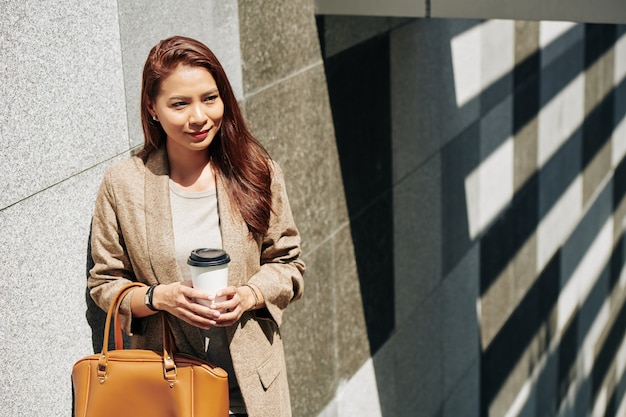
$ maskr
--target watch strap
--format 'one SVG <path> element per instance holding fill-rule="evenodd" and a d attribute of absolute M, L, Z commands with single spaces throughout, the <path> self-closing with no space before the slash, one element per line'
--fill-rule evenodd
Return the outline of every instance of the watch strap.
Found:
<path fill-rule="evenodd" d="M 151 310 L 154 311 L 159 311 L 153 305 L 153 297 L 154 291 L 157 285 L 153 285 L 148 288 L 148 289 L 145 295 L 144 300 L 145 305 Z"/>

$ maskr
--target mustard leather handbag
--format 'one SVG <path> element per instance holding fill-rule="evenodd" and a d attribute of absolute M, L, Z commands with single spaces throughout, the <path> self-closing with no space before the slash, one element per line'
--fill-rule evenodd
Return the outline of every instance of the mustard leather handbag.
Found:
<path fill-rule="evenodd" d="M 119 307 L 124 297 L 135 287 L 144 285 L 139 283 L 132 283 L 123 287 L 118 293 L 109 308 L 105 324 L 102 352 L 82 358 L 74 364 L 72 372 L 72 382 L 74 394 L 74 417 L 135 417 L 139 416 L 162 417 L 229 417 L 228 381 L 227 373 L 222 369 L 208 362 L 192 356 L 177 353 L 172 334 L 165 313 L 161 313 L 163 326 L 163 353 L 149 350 L 124 349 L 121 328 L 119 321 Z M 109 332 L 112 316 L 114 321 L 115 350 L 108 351 Z"/>

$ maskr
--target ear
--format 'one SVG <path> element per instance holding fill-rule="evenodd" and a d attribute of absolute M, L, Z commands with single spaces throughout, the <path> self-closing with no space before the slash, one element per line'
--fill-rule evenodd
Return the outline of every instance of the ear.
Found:
<path fill-rule="evenodd" d="M 156 116 L 156 112 L 154 109 L 153 103 L 149 100 L 148 101 L 146 104 L 147 109 L 152 119 L 156 121 L 158 119 Z"/>

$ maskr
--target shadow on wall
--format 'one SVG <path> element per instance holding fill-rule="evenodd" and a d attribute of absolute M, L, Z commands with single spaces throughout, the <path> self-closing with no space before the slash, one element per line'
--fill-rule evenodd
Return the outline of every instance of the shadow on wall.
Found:
<path fill-rule="evenodd" d="M 489 227 L 480 239 L 481 257 L 480 291 L 483 298 L 502 278 L 506 268 L 533 238 L 546 238 L 539 232 L 554 208 L 566 201 L 566 196 L 579 180 L 582 184 L 582 206 L 590 204 L 583 213 L 583 207 L 571 207 L 571 211 L 580 210 L 581 216 L 564 235 L 565 241 L 557 247 L 538 251 L 537 264 L 541 269 L 501 326 L 483 347 L 481 359 L 481 415 L 495 415 L 504 408 L 516 415 L 556 415 L 559 409 L 570 408 L 581 415 L 592 411 L 625 333 L 623 294 L 614 292 L 624 264 L 622 235 L 613 237 L 613 216 L 625 196 L 622 184 L 626 160 L 622 160 L 610 181 L 589 185 L 590 192 L 585 189 L 585 173 L 610 144 L 611 136 L 619 121 L 626 116 L 625 108 L 616 112 L 616 93 L 623 97 L 626 85 L 623 80 L 589 110 L 584 120 L 541 166 L 516 191 L 510 204 Z M 565 50 L 563 57 L 542 68 L 540 52 L 536 52 L 514 68 L 513 134 L 518 134 L 562 91 L 610 50 L 618 38 L 615 25 L 585 25 L 583 35 L 577 43 L 569 43 L 577 27 L 563 34 L 544 49 Z M 519 364 L 527 364 L 527 381 L 514 389 L 523 393 L 515 397 L 515 405 L 499 399 L 505 389 L 514 390 L 509 381 Z M 608 320 L 603 310 L 611 299 L 618 302 L 611 313 L 613 320 Z M 591 371 L 582 371 L 576 364 L 592 352 L 592 363 L 584 363 Z M 606 415 L 615 415 L 620 403 L 607 403 Z M 603 256 L 605 265 L 596 270 L 597 259 L 588 261 L 589 256 Z M 604 338 L 591 328 L 604 320 Z M 577 54 L 582 58 L 579 66 L 571 63 Z M 610 174 L 610 150 L 608 164 L 604 166 L 604 174 Z M 603 242 L 607 248 L 597 250 Z M 536 357 L 531 361 L 529 351 Z M 515 271 L 512 277 L 523 274 Z M 620 391 L 614 386 L 613 394 Z"/>
<path fill-rule="evenodd" d="M 388 307 L 394 305 L 394 257 L 391 132 L 389 41 L 387 36 L 380 36 L 326 60 L 325 67 L 345 193 L 348 207 L 364 312 L 372 355 L 376 352 L 390 336 L 394 328 L 394 309 Z"/>
<path fill-rule="evenodd" d="M 606 395 L 606 416 L 615 415 L 626 387 L 626 377 L 609 383 L 609 392 L 602 392 L 626 332 L 626 306 L 620 280 L 625 260 L 625 237 L 616 224 L 619 208 L 626 196 L 626 159 L 618 163 L 611 178 L 610 137 L 620 121 L 626 118 L 626 80 L 611 88 L 596 102 L 584 97 L 585 119 L 549 153 L 537 156 L 540 135 L 536 121 L 553 100 L 604 58 L 624 32 L 623 26 L 586 24 L 573 27 L 527 57 L 458 107 L 449 122 L 452 126 L 466 107 L 478 106 L 480 116 L 448 140 L 436 144 L 432 154 L 441 153 L 441 212 L 435 221 L 441 221 L 441 261 L 439 282 L 443 282 L 473 246 L 479 246 L 479 304 L 494 303 L 492 294 L 507 284 L 518 292 L 508 310 L 486 309 L 477 312 L 480 344 L 479 369 L 480 415 L 553 415 L 569 409 L 577 415 L 591 414 L 600 395 Z M 330 56 L 324 56 L 331 105 L 358 270 L 364 311 L 372 356 L 388 342 L 396 329 L 394 284 L 397 280 L 394 262 L 394 218 L 393 193 L 399 179 L 394 179 L 394 165 L 392 104 L 389 31 Z M 458 103 L 453 64 L 452 40 L 464 32 L 451 30 L 446 21 L 428 20 L 415 23 L 439 34 L 419 44 L 440 66 L 437 76 L 428 82 L 443 86 L 424 112 L 450 114 L 451 103 Z M 468 180 L 481 168 L 488 174 L 501 174 L 484 168 L 491 157 L 504 148 L 510 153 L 511 187 L 509 196 L 491 195 L 502 202 L 491 217 L 475 220 L 474 197 L 468 191 Z M 582 189 L 577 216 L 568 227 L 559 222 L 560 243 L 546 247 L 556 207 L 561 210 L 574 189 Z M 501 136 L 481 130 L 481 122 L 497 105 L 511 99 L 510 125 Z M 411 391 L 389 394 L 389 387 L 378 385 L 382 415 L 402 415 L 408 411 L 395 409 L 400 400 L 394 395 L 411 395 Z M 524 175 L 517 171 L 516 162 L 523 156 L 515 140 L 530 131 L 533 169 Z M 599 181 L 591 180 L 585 174 L 603 164 L 607 147 L 609 156 Z M 402 244 L 417 248 L 426 243 L 418 234 Z M 374 359 L 376 374 L 389 374 L 388 363 L 378 364 Z M 598 246 L 609 242 L 601 251 L 603 267 L 596 268 Z M 470 22 L 462 30 L 471 31 L 483 22 Z M 317 19 L 321 35 L 325 33 L 323 16 Z M 432 336 L 415 329 L 418 339 Z M 422 131 L 411 132 L 419 142 Z M 541 57 L 558 56 L 551 63 Z M 592 363 L 584 362 L 584 356 L 592 355 Z M 392 69 L 418 72 L 420 68 Z M 416 382 L 424 376 L 416 373 L 413 378 Z M 443 389 L 435 383 L 433 393 Z M 444 405 L 430 415 L 441 413 Z M 416 398 L 426 394 L 415 391 Z M 414 279 L 424 279 L 417 272 Z"/>

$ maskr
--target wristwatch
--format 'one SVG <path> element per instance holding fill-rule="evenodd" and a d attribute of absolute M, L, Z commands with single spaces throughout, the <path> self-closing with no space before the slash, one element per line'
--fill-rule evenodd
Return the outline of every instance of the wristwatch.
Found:
<path fill-rule="evenodd" d="M 157 285 L 151 285 L 146 292 L 144 299 L 144 304 L 145 302 L 146 307 L 153 311 L 159 311 L 153 305 L 153 294 L 155 289 Z"/>

